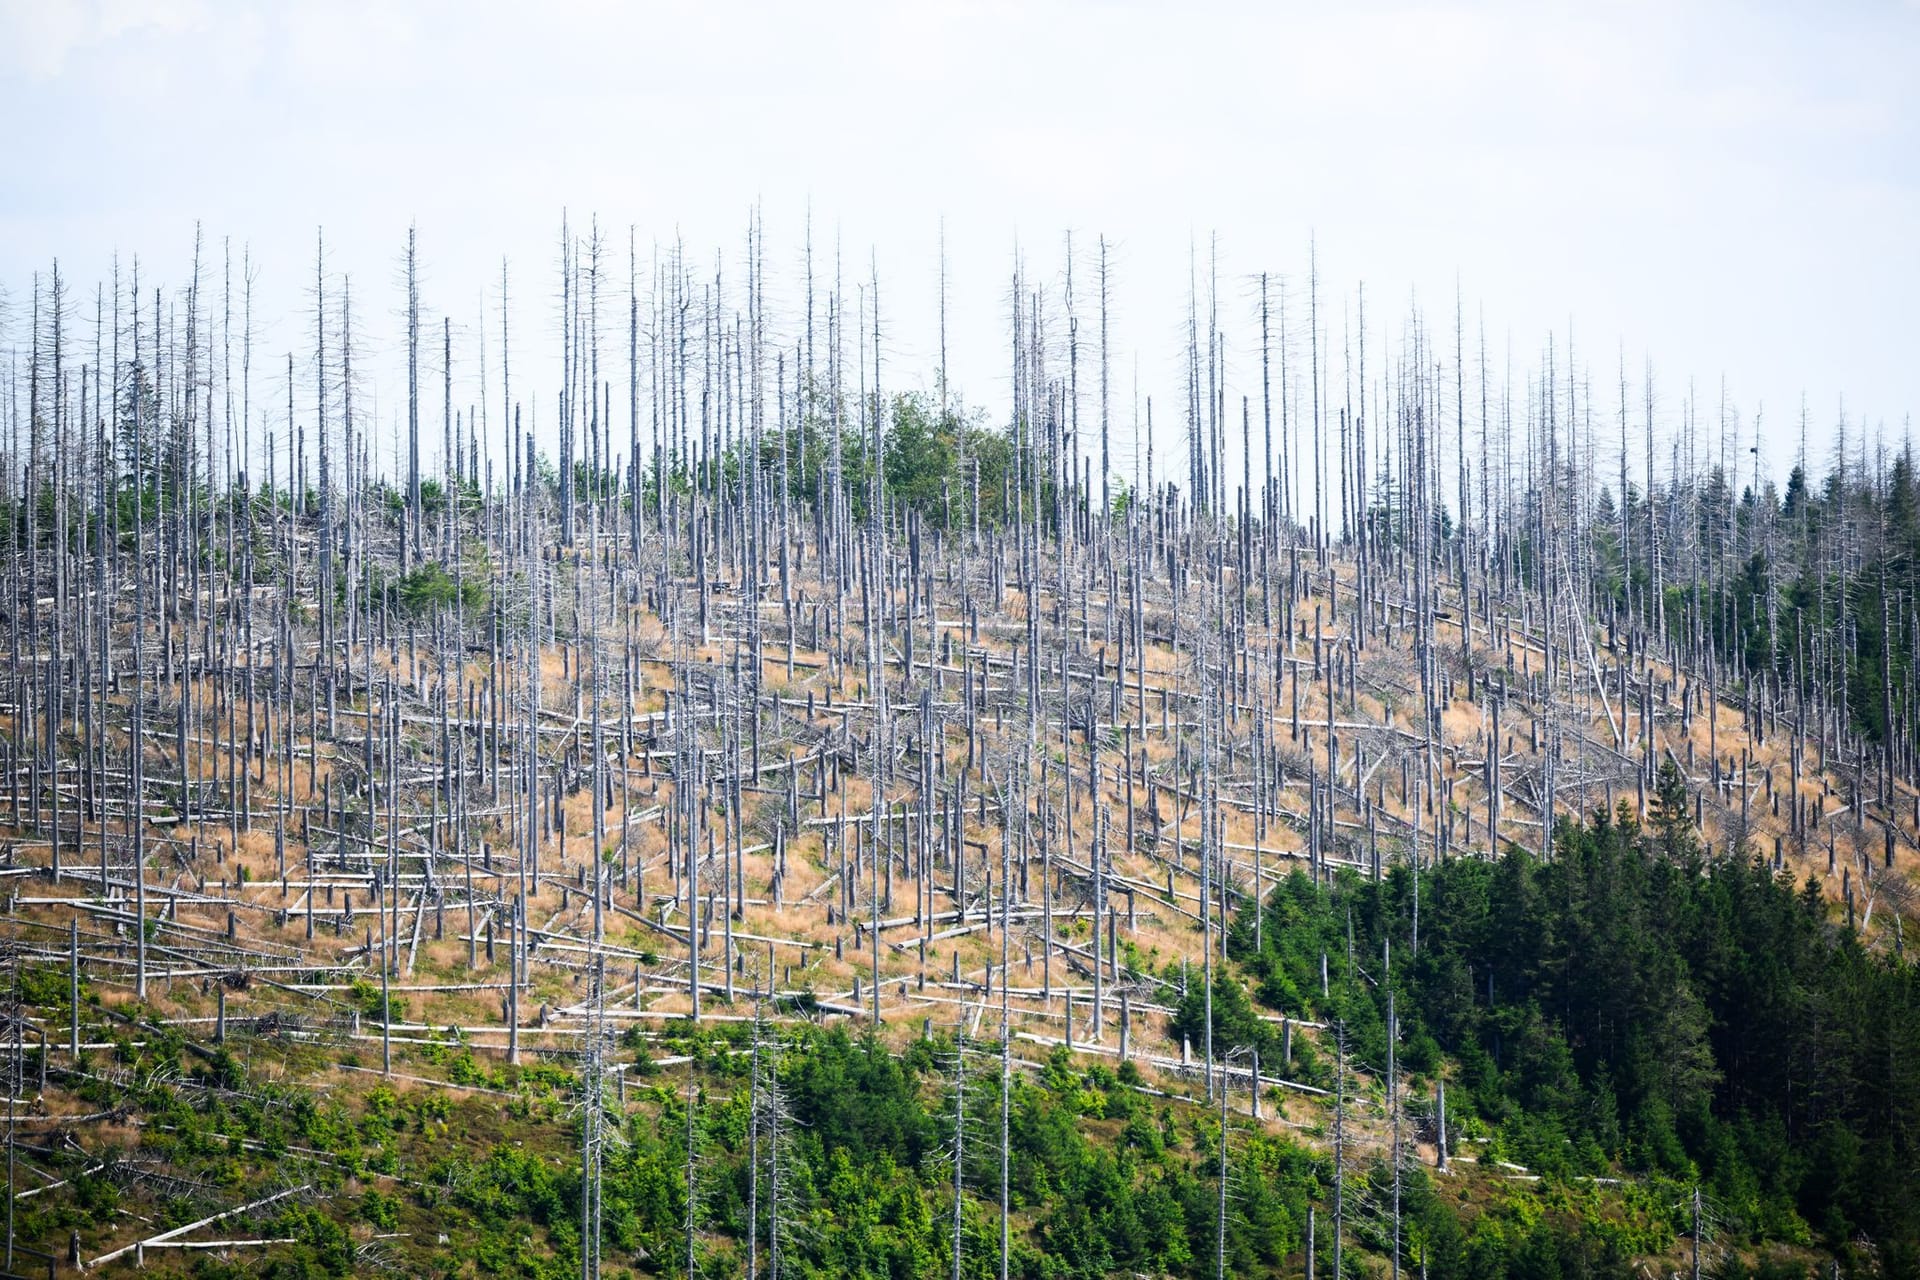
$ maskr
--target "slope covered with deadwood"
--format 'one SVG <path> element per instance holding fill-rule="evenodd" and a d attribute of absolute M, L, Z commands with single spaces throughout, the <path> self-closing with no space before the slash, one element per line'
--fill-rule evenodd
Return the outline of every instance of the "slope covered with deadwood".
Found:
<path fill-rule="evenodd" d="M 766 302 L 757 229 L 739 299 L 698 284 L 677 255 L 615 298 L 596 237 L 566 243 L 559 441 L 534 441 L 503 370 L 495 419 L 455 404 L 452 325 L 425 323 L 408 247 L 404 437 L 370 433 L 348 295 L 320 271 L 308 363 L 267 428 L 248 428 L 252 328 L 198 271 L 165 310 L 117 283 L 83 336 L 57 275 L 37 298 L 7 442 L 5 735 L 14 1273 L 57 1260 L 311 1273 L 1289 1274 L 1302 1268 L 1544 1276 L 1701 1251 L 1713 1267 L 1913 1269 L 1917 1010 L 1904 944 L 1917 835 L 1912 681 L 1920 520 L 1909 461 L 1867 469 L 1843 445 L 1826 490 L 1732 487 L 1689 411 L 1659 472 L 1649 388 L 1644 485 L 1628 481 L 1625 379 L 1614 477 L 1588 382 L 1544 362 L 1518 402 L 1418 321 L 1333 407 L 1318 320 L 1298 335 L 1264 276 L 1252 316 L 1262 374 L 1233 425 L 1217 305 L 1192 309 L 1183 484 L 1115 463 L 1102 253 L 1095 302 L 1021 284 L 1012 320 L 1013 400 L 1002 420 L 882 386 L 877 319 L 833 293 L 784 315 Z M 437 461 L 423 463 L 423 422 L 443 411 Z"/>

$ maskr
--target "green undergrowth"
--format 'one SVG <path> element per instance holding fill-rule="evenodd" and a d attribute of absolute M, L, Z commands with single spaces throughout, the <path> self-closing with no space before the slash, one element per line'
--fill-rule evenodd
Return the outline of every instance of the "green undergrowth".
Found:
<path fill-rule="evenodd" d="M 28 1149 L 27 1162 L 67 1183 L 17 1203 L 21 1243 L 62 1255 L 75 1231 L 85 1257 L 296 1185 L 306 1191 L 198 1233 L 198 1238 L 294 1238 L 297 1242 L 221 1255 L 149 1251 L 149 1273 L 283 1278 L 359 1274 L 570 1276 L 579 1274 L 581 1101 L 574 1064 L 539 1060 L 513 1067 L 464 1047 L 428 1047 L 397 1062 L 396 1071 L 474 1086 L 466 1089 L 391 1080 L 336 1046 L 239 1037 L 226 1046 L 193 1045 L 170 1027 L 128 1025 L 110 1050 L 89 1052 L 70 1068 L 50 1062 L 49 1109 L 101 1117 L 73 1127 L 75 1150 Z M 954 1045 L 944 1040 L 900 1045 L 803 1023 L 776 1027 L 762 1048 L 789 1111 L 780 1139 L 781 1272 L 793 1276 L 911 1276 L 952 1274 Z M 1012 1077 L 1007 1127 L 1013 1276 L 1213 1275 L 1218 1261 L 1219 1112 L 1192 1100 L 1156 1095 L 1130 1065 L 1086 1064 L 1061 1051 Z M 750 1027 L 731 1023 L 720 1030 L 674 1027 L 648 1045 L 630 1036 L 616 1057 L 629 1083 L 607 1092 L 602 1194 L 604 1275 L 686 1275 L 690 1101 L 695 1273 L 742 1275 L 749 1218 Z M 1671 1243 L 1669 1220 L 1616 1193 L 1564 1183 L 1519 1185 L 1471 1173 L 1443 1179 L 1411 1167 L 1402 1174 L 1403 1265 L 1443 1274 L 1501 1274 L 1527 1248 L 1603 1265 Z M 1230 1119 L 1226 1262 L 1230 1275 L 1292 1275 L 1303 1269 L 1308 1203 L 1318 1205 L 1319 1273 L 1331 1268 L 1332 1164 L 1322 1144 L 1252 1123 L 1239 1105 Z M 983 1278 L 999 1274 L 1000 1086 L 996 1045 L 968 1050 L 961 1274 Z M 1344 1261 L 1353 1274 L 1383 1272 L 1390 1247 L 1390 1172 L 1376 1149 L 1349 1161 Z M 772 1228 L 765 1144 L 758 1200 L 761 1268 Z"/>

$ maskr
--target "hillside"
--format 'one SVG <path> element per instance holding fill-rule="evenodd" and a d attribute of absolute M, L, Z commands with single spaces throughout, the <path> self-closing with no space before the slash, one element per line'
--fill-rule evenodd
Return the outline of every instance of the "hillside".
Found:
<path fill-rule="evenodd" d="M 343 381 L 324 376 L 291 485 L 213 449 L 212 357 L 194 345 L 190 303 L 183 347 L 115 365 L 111 396 L 52 372 L 7 456 L 4 932 L 11 961 L 10 1273 L 134 1266 L 163 1274 L 1295 1275 L 1552 1276 L 1711 1267 L 1715 1274 L 1917 1273 L 1920 1007 L 1904 945 L 1920 838 L 1911 681 L 1920 521 L 1910 464 L 1733 499 L 1722 472 L 1678 478 L 1657 506 L 1565 462 L 1550 414 L 1526 425 L 1542 471 L 1495 512 L 1458 452 L 1459 506 L 1446 510 L 1419 397 L 1339 468 L 1341 518 L 1292 510 L 1285 482 L 1227 491 L 1221 440 L 1195 433 L 1188 487 L 1097 483 L 1040 337 L 1005 430 L 922 395 L 842 397 L 833 375 L 775 398 L 735 337 L 710 372 L 727 403 L 711 420 L 662 393 L 644 457 L 637 366 L 627 454 L 576 355 L 557 467 L 517 431 L 501 459 L 459 439 L 449 393 L 443 474 L 385 476 Z"/>

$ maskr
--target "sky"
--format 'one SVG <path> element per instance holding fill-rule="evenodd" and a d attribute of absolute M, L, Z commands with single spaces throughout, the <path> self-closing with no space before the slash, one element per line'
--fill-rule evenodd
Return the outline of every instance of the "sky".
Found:
<path fill-rule="evenodd" d="M 819 260 L 838 247 L 848 283 L 880 274 L 886 382 L 930 386 L 937 357 L 939 239 L 948 245 L 950 381 L 971 401 L 1003 414 L 1008 391 L 1006 294 L 1017 251 L 1032 280 L 1060 288 L 1070 232 L 1082 289 L 1098 236 L 1111 244 L 1116 418 L 1131 423 L 1133 388 L 1179 405 L 1189 254 L 1218 254 L 1231 397 L 1259 391 L 1253 278 L 1263 271 L 1301 291 L 1313 246 L 1329 344 L 1339 345 L 1364 281 L 1370 331 L 1396 337 L 1414 310 L 1449 337 L 1457 287 L 1472 337 L 1484 323 L 1496 365 L 1525 368 L 1570 339 L 1600 408 L 1612 410 L 1623 356 L 1634 379 L 1652 362 L 1663 432 L 1679 420 L 1688 387 L 1711 415 L 1722 392 L 1776 476 L 1792 464 L 1805 399 L 1814 449 L 1830 442 L 1840 419 L 1897 441 L 1920 400 L 1920 0 L 1831 4 L 1183 4 L 926 0 L 911 4 L 231 3 L 220 0 L 0 0 L 0 114 L 13 123 L 0 195 L 0 278 L 14 317 L 1 342 L 20 344 L 33 276 L 56 260 L 78 295 L 137 253 L 149 280 L 184 281 L 197 222 L 212 253 L 245 251 L 256 268 L 256 354 L 307 353 L 315 233 L 324 229 L 329 273 L 351 278 L 373 397 L 392 415 L 406 228 L 418 226 L 425 309 L 460 326 L 454 366 L 463 389 L 478 373 L 482 325 L 497 330 L 501 258 L 512 262 L 516 373 L 532 396 L 557 385 L 556 254 L 562 212 L 609 234 L 622 280 L 628 227 L 642 249 L 680 237 L 695 254 L 738 256 L 758 205 L 776 291 L 793 287 L 809 213 Z"/>

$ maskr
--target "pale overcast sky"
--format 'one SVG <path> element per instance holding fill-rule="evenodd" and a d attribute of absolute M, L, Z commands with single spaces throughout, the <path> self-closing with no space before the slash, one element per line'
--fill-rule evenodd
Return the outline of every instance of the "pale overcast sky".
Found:
<path fill-rule="evenodd" d="M 389 341 L 397 328 L 396 261 L 410 221 L 419 225 L 426 306 L 471 327 L 497 300 L 500 256 L 513 259 L 528 380 L 542 376 L 560 216 L 597 216 L 624 251 L 625 233 L 737 253 L 756 199 L 781 278 L 794 278 L 808 200 L 823 253 L 837 231 L 852 280 L 878 259 L 888 331 L 886 376 L 898 386 L 931 382 L 937 230 L 944 216 L 953 274 L 952 380 L 971 400 L 999 408 L 1007 389 L 1003 297 L 1016 243 L 1036 275 L 1057 280 L 1064 232 L 1115 241 L 1115 378 L 1177 404 L 1188 246 L 1218 234 L 1238 392 L 1259 390 L 1246 276 L 1264 270 L 1301 279 L 1314 236 L 1332 314 L 1364 279 L 1375 333 L 1418 305 L 1450 331 L 1454 283 L 1521 364 L 1571 330 L 1603 407 L 1612 405 L 1620 350 L 1654 360 L 1668 423 L 1690 377 L 1711 411 L 1723 376 L 1746 426 L 1763 403 L 1769 463 L 1785 471 L 1804 391 L 1821 443 L 1840 410 L 1897 438 L 1920 401 L 1920 4 L 1343 5 L 1082 3 L 534 4 L 223 3 L 218 0 L 0 0 L 0 111 L 12 126 L 0 202 L 0 284 L 12 295 L 16 343 L 32 275 L 55 259 L 85 297 L 115 249 L 179 283 L 197 218 L 211 240 L 249 244 L 259 269 L 264 352 L 307 351 L 303 308 L 316 226 L 325 227 L 331 271 L 351 274 L 369 345 Z"/>

